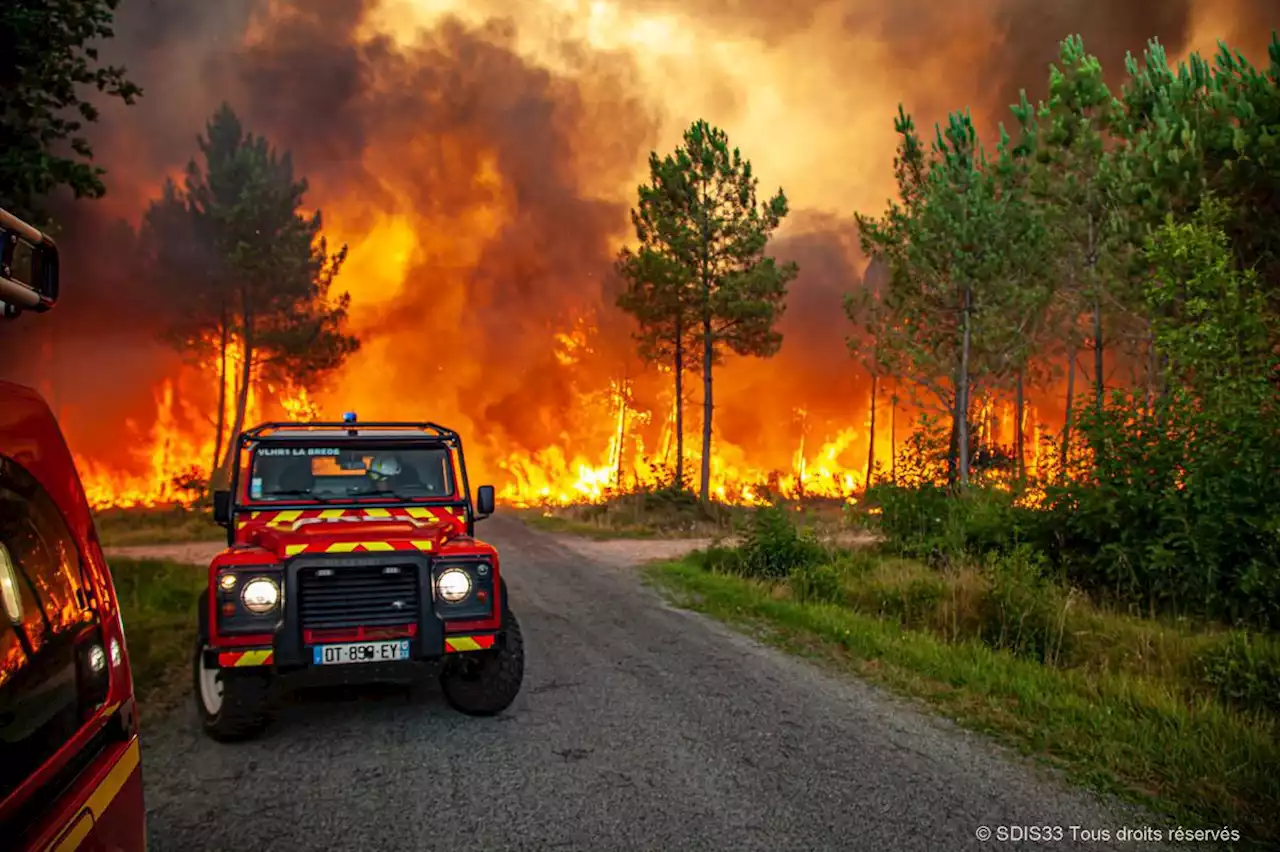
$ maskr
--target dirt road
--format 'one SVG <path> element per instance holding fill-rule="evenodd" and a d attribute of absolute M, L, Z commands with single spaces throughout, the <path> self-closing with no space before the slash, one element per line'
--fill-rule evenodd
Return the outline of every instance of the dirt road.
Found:
<path fill-rule="evenodd" d="M 641 583 L 618 544 L 579 542 L 574 548 L 501 516 L 485 523 L 484 534 L 501 548 L 513 601 L 524 625 L 529 657 L 524 692 L 507 715 L 484 721 L 456 715 L 434 693 L 411 698 L 405 690 L 376 690 L 291 706 L 266 739 L 236 746 L 217 745 L 199 734 L 190 709 L 150 725 L 144 735 L 144 771 L 153 852 L 268 850 L 499 852 L 503 850 L 769 850 L 965 850 L 1018 848 L 974 839 L 981 826 L 1030 825 L 1115 829 L 1149 822 L 1091 797 L 859 682 L 838 681 L 699 616 L 670 608 Z M 1028 844 L 1024 848 L 1107 849 L 1105 843 Z"/>

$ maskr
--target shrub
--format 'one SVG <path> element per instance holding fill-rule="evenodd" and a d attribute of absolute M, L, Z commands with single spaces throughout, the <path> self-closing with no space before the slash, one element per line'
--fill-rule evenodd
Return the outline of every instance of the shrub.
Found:
<path fill-rule="evenodd" d="M 1055 665 L 1069 650 L 1070 635 L 1065 628 L 1071 596 L 1052 583 L 1045 575 L 1047 561 L 1043 556 L 1024 545 L 1015 548 L 1007 554 L 990 554 L 984 565 L 990 585 L 984 615 L 983 640 L 992 647 L 1007 650 L 1017 655 L 1036 659 L 1048 665 Z"/>
<path fill-rule="evenodd" d="M 758 508 L 752 516 L 739 551 L 741 559 L 741 572 L 756 579 L 779 580 L 787 578 L 799 567 L 816 565 L 826 560 L 827 552 L 812 534 L 798 530 L 789 514 L 777 505 Z"/>
<path fill-rule="evenodd" d="M 1226 701 L 1247 710 L 1258 710 L 1280 715 L 1280 643 L 1269 637 L 1234 631 L 1201 655 L 1198 660 L 1200 680 Z"/>
<path fill-rule="evenodd" d="M 801 564 L 794 568 L 790 577 L 790 586 L 796 598 L 803 602 L 842 604 L 846 601 L 842 575 L 838 568 L 829 563 Z"/>
<path fill-rule="evenodd" d="M 703 570 L 717 573 L 738 574 L 744 573 L 742 569 L 742 558 L 738 549 L 721 546 L 712 546 L 704 550 L 696 551 L 689 556 Z"/>
<path fill-rule="evenodd" d="M 1009 491 L 997 488 L 972 487 L 957 495 L 938 485 L 927 483 L 913 487 L 881 485 L 868 490 L 867 502 L 881 510 L 876 525 L 890 547 L 903 555 L 931 559 L 942 553 L 948 557 L 981 556 L 991 552 L 1006 552 L 1028 537 L 1036 535 L 1036 520 L 1030 510 L 1015 506 L 1015 496 Z"/>

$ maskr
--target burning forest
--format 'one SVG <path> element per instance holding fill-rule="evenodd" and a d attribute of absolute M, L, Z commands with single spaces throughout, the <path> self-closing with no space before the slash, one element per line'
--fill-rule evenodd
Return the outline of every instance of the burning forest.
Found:
<path fill-rule="evenodd" d="M 47 322 L 7 332 L 0 346 L 23 352 L 16 375 L 40 387 L 60 415 L 94 506 L 190 503 L 201 493 L 236 422 L 337 416 L 354 409 L 364 419 L 427 418 L 452 425 L 468 437 L 474 480 L 497 483 L 501 499 L 517 504 L 586 502 L 670 482 L 675 444 L 671 372 L 638 359 L 631 319 L 616 307 L 621 287 L 613 260 L 633 236 L 628 216 L 649 150 L 667 148 L 694 115 L 705 114 L 730 130 L 768 186 L 783 184 L 794 209 L 769 246 L 771 254 L 799 265 L 780 324 L 782 348 L 770 359 L 728 357 L 717 369 L 711 478 L 716 499 L 751 504 L 775 495 L 856 499 L 875 470 L 890 476 L 922 413 L 946 414 L 923 399 L 907 376 L 880 375 L 858 355 L 871 343 L 839 308 L 844 294 L 863 290 L 868 264 L 851 211 L 883 205 L 895 141 L 889 119 L 901 99 L 928 124 L 957 102 L 969 101 L 982 134 L 990 134 L 1020 87 L 1040 78 L 1065 30 L 1084 28 L 1086 43 L 1118 71 L 1121 57 L 1155 35 L 1184 52 L 1245 29 L 1246 4 L 1236 18 L 1181 2 L 1111 20 L 1084 1 L 1042 25 L 1031 2 L 990 0 L 958 22 L 868 0 L 808 4 L 787 12 L 649 3 L 462 4 L 360 0 L 126 3 L 103 55 L 126 66 L 144 91 L 136 106 L 105 105 L 92 139 L 109 191 L 99 202 L 53 200 L 66 253 L 67 307 Z M 191 290 L 210 265 L 199 258 L 157 272 L 145 222 L 171 182 L 180 189 L 208 121 L 225 102 L 307 182 L 300 209 L 323 213 L 317 232 L 345 258 L 330 295 L 348 294 L 343 329 L 352 350 L 307 382 L 244 368 L 244 340 L 190 324 Z M 1016 401 L 1007 386 L 980 393 L 971 406 L 978 456 L 1007 454 L 1017 445 L 1032 473 L 1053 466 L 1068 394 L 1066 360 L 1047 353 Z M 700 385 L 685 382 L 686 469 L 699 468 Z M 1141 382 L 1141 370 L 1120 352 L 1106 353 L 1105 383 Z"/>

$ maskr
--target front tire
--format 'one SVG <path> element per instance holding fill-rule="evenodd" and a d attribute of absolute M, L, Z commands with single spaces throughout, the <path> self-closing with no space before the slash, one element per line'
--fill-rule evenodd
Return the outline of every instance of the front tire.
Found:
<path fill-rule="evenodd" d="M 196 709 L 205 733 L 219 742 L 233 742 L 251 739 L 261 734 L 274 718 L 271 674 L 260 671 L 241 671 L 206 667 L 204 661 L 205 644 L 197 640 L 193 656 L 193 683 Z"/>
<path fill-rule="evenodd" d="M 504 628 L 495 648 L 489 651 L 460 654 L 458 659 L 449 661 L 440 677 L 442 692 L 448 704 L 459 712 L 473 716 L 492 716 L 506 710 L 514 701 L 521 689 L 524 671 L 524 650 L 522 634 L 519 623 L 513 613 L 507 610 L 504 614 Z"/>

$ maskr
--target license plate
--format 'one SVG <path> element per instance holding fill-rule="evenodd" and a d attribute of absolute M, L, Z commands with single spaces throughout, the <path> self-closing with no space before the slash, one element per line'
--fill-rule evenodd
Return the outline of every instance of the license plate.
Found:
<path fill-rule="evenodd" d="M 408 640 L 389 641 L 313 646 L 313 661 L 315 665 L 350 664 L 398 661 L 408 659 L 410 653 Z"/>

